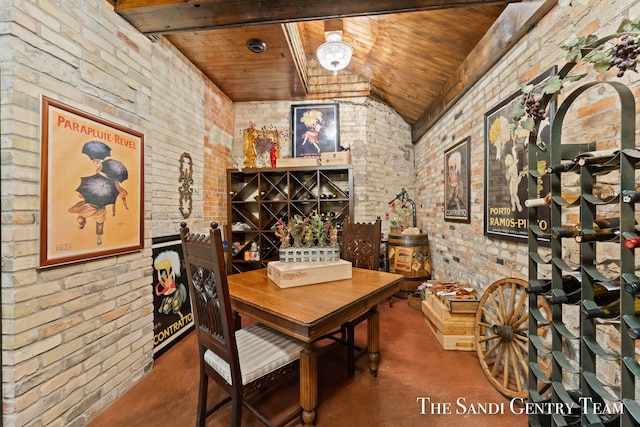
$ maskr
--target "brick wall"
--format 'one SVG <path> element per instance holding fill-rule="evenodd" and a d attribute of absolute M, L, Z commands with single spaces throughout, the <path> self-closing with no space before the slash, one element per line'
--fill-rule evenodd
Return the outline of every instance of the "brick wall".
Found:
<path fill-rule="evenodd" d="M 136 31 L 112 11 L 110 3 L 101 1 L 81 3 L 16 3 L 5 11 L 4 35 L 0 38 L 2 159 L 2 333 L 3 426 L 83 426 L 149 372 L 153 363 L 153 323 L 151 238 L 179 233 L 179 223 L 185 220 L 179 210 L 179 158 L 185 152 L 193 158 L 193 211 L 186 221 L 196 230 L 213 220 L 225 222 L 224 169 L 230 165 L 233 118 L 231 101 L 163 39 L 154 43 Z M 145 134 L 144 251 L 54 268 L 38 269 L 40 218 L 40 94 Z"/>

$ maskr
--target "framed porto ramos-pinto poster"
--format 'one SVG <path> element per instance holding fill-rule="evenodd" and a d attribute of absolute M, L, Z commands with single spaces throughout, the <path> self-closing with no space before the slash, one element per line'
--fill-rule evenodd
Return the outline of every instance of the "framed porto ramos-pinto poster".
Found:
<path fill-rule="evenodd" d="M 144 134 L 90 115 L 48 98 L 42 96 L 41 159 L 41 225 L 40 266 L 45 267 L 66 264 L 136 251 L 142 249 L 144 232 L 143 211 L 144 201 L 143 184 Z"/>
<path fill-rule="evenodd" d="M 525 242 L 528 238 L 528 210 L 524 203 L 528 197 L 527 181 L 529 132 L 518 125 L 513 119 L 515 110 L 521 109 L 522 90 L 518 90 L 485 114 L 485 189 L 484 234 L 489 237 L 507 240 L 513 240 Z M 552 101 L 547 108 L 546 118 L 540 123 L 536 145 L 550 144 L 550 131 L 556 104 Z M 542 90 L 542 83 L 556 74 L 556 67 L 553 67 L 527 84 L 534 85 L 534 93 Z M 537 210 L 538 223 L 548 223 L 550 212 L 548 207 L 542 207 Z M 550 189 L 548 175 L 538 183 L 538 191 L 542 198 Z"/>

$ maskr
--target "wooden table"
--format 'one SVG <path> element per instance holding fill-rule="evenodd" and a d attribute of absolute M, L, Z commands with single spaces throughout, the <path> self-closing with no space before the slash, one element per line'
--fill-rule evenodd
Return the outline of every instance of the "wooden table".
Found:
<path fill-rule="evenodd" d="M 267 269 L 254 270 L 228 276 L 228 283 L 232 306 L 235 311 L 245 314 L 288 335 L 295 337 L 306 343 L 300 359 L 300 404 L 302 408 L 302 418 L 305 425 L 313 425 L 316 417 L 317 395 L 317 358 L 314 341 L 339 328 L 342 324 L 370 311 L 367 337 L 369 353 L 369 370 L 372 375 L 377 376 L 379 344 L 379 315 L 376 304 L 386 301 L 399 290 L 399 284 L 404 275 L 353 268 L 352 279 L 341 280 L 289 288 L 281 288 L 267 278 Z"/>

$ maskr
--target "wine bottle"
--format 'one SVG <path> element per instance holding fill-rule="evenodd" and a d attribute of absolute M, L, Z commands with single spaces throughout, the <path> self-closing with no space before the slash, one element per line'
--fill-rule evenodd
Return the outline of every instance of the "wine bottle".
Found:
<path fill-rule="evenodd" d="M 593 291 L 593 299 L 596 304 L 603 305 L 608 303 L 614 300 L 618 300 L 620 296 L 620 286 L 618 282 L 595 282 L 592 287 Z M 575 304 L 581 301 L 581 288 L 574 291 L 561 295 L 548 297 L 546 302 L 550 305 L 559 304 Z"/>
<path fill-rule="evenodd" d="M 600 183 L 596 183 L 593 187 L 592 192 L 593 196 L 603 201 L 607 201 L 616 196 L 615 190 L 609 185 Z M 561 196 L 567 203 L 572 204 L 576 202 L 580 196 L 580 190 L 571 188 L 573 189 L 562 190 Z M 545 197 L 541 198 L 531 199 L 526 200 L 524 203 L 526 207 L 530 207 L 543 206 L 549 204 L 551 199 L 551 193 L 548 193 Z"/>
<path fill-rule="evenodd" d="M 616 197 L 616 193 L 613 187 L 609 185 L 601 183 L 597 183 L 593 185 L 592 192 L 593 196 L 597 198 L 602 201 L 606 201 Z"/>
<path fill-rule="evenodd" d="M 524 203 L 525 207 L 533 207 L 548 205 L 551 199 L 551 193 L 548 193 L 545 197 L 541 198 L 527 199 Z"/>
<path fill-rule="evenodd" d="M 564 304 L 575 304 L 581 300 L 581 288 L 576 290 L 562 295 L 558 295 L 547 297 L 546 300 L 549 305 Z"/>
<path fill-rule="evenodd" d="M 619 227 L 619 218 L 606 218 L 602 219 L 598 219 L 594 220 L 592 227 L 593 231 L 605 230 Z M 582 231 L 582 227 L 581 223 L 579 223 L 569 228 L 564 228 L 560 230 L 556 230 L 552 231 L 553 237 L 558 238 L 573 237 L 577 235 Z"/>
<path fill-rule="evenodd" d="M 639 247 L 640 247 L 640 238 L 634 237 L 632 238 L 625 238 L 624 241 L 624 245 L 629 249 L 633 249 Z"/>
<path fill-rule="evenodd" d="M 612 149 L 608 150 L 605 150 L 588 152 L 582 153 L 576 156 L 573 160 L 577 162 L 579 166 L 591 165 L 592 164 L 600 164 L 604 163 L 613 159 L 619 155 L 620 151 L 619 149 Z"/>
<path fill-rule="evenodd" d="M 635 295 L 640 294 L 640 281 L 635 281 L 637 282 L 628 282 L 624 284 L 624 290 L 628 292 Z"/>
<path fill-rule="evenodd" d="M 628 330 L 628 334 L 632 339 L 637 340 L 635 339 L 640 339 L 640 328 L 629 328 Z"/>
<path fill-rule="evenodd" d="M 580 273 L 576 273 L 575 275 L 564 275 L 562 278 L 562 288 L 563 292 L 568 293 L 581 289 L 582 281 L 582 277 Z M 547 293 L 551 290 L 552 286 L 551 280 L 548 280 L 539 285 L 535 286 L 530 286 L 525 288 L 525 292 L 531 294 L 543 294 Z"/>
<path fill-rule="evenodd" d="M 585 308 L 583 304 L 581 307 L 581 317 L 586 319 L 599 318 L 615 318 L 620 316 L 621 305 L 619 299 L 615 300 L 597 308 L 589 309 Z M 634 303 L 634 312 L 636 316 L 640 316 L 640 298 L 636 296 Z"/>
<path fill-rule="evenodd" d="M 604 229 L 598 230 L 593 233 L 586 234 L 584 231 L 580 231 L 579 233 L 575 235 L 575 241 L 579 243 L 593 242 L 602 241 L 600 242 L 609 241 L 613 241 L 617 239 L 620 234 L 620 230 L 617 228 L 612 228 L 608 229 Z"/>
<path fill-rule="evenodd" d="M 635 203 L 639 201 L 640 201 L 640 191 L 627 190 L 623 190 L 625 191 L 622 191 L 622 202 L 628 204 Z"/>
<path fill-rule="evenodd" d="M 548 176 L 548 174 L 552 174 L 568 172 L 575 170 L 578 166 L 577 161 L 569 161 L 571 162 L 559 163 L 561 164 L 552 165 L 546 168 L 545 172 Z"/>

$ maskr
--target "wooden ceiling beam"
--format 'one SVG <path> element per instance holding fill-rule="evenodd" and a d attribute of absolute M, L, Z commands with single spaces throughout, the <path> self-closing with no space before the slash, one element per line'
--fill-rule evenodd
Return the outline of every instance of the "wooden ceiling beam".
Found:
<path fill-rule="evenodd" d="M 495 65 L 508 51 L 512 47 L 557 4 L 557 0 L 535 0 L 521 3 L 517 5 L 509 5 L 452 76 L 439 94 L 436 100 L 429 105 L 427 109 L 412 127 L 412 142 L 416 143 L 431 127 L 444 114 L 455 105 L 455 101 L 459 99 Z"/>
<path fill-rule="evenodd" d="M 147 35 L 158 35 L 179 32 L 251 25 L 340 18 L 461 7 L 492 5 L 520 2 L 522 0 L 356 0 L 337 2 L 315 2 L 299 0 L 273 0 L 269 1 L 217 0 L 190 1 L 176 0 L 115 0 L 115 11 L 134 26 L 140 32 Z"/>

